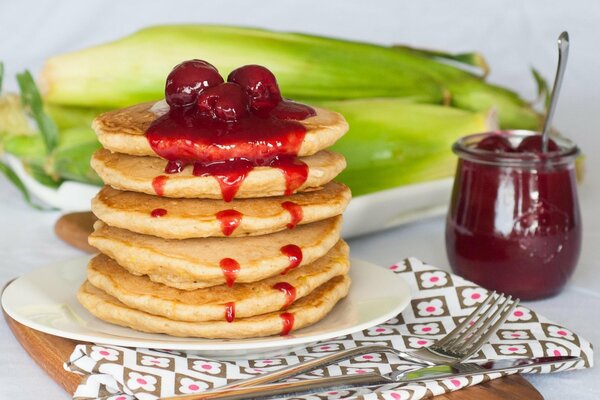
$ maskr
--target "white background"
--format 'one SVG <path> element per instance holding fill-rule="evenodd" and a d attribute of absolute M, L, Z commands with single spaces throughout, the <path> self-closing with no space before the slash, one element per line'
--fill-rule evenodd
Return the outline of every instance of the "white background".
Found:
<path fill-rule="evenodd" d="M 401 43 L 458 52 L 476 50 L 482 51 L 492 68 L 490 80 L 515 89 L 528 99 L 534 98 L 535 88 L 528 67 L 535 66 L 551 81 L 556 62 L 556 36 L 563 30 L 568 30 L 572 41 L 569 65 L 555 124 L 562 132 L 575 140 L 586 153 L 588 174 L 580 193 L 583 209 L 585 238 L 581 262 L 568 288 L 559 297 L 529 304 L 532 308 L 576 331 L 596 344 L 600 343 L 600 279 L 594 250 L 600 242 L 598 153 L 600 146 L 598 117 L 600 101 L 600 3 L 580 0 L 562 1 L 436 1 L 430 0 L 408 1 L 313 1 L 161 1 L 44 1 L 0 0 L 0 58 L 7 66 L 7 89 L 15 89 L 14 74 L 26 68 L 38 72 L 46 56 L 73 50 L 120 37 L 149 24 L 170 23 L 224 23 L 315 33 L 384 44 Z M 54 238 L 52 226 L 59 214 L 37 212 L 27 207 L 16 191 L 0 176 L 0 283 L 50 262 L 63 260 L 80 254 Z M 408 256 L 416 256 L 436 265 L 447 265 L 443 237 L 443 218 L 437 218 L 350 242 L 353 255 L 386 265 Z M 5 325 L 0 322 L 0 399 L 67 398 L 64 392 L 37 368 L 13 338 Z M 546 398 L 600 399 L 600 374 L 597 369 L 530 379 Z"/>

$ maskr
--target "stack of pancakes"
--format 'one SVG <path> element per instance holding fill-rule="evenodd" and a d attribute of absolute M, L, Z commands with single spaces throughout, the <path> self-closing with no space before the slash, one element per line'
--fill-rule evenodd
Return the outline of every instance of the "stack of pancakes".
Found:
<path fill-rule="evenodd" d="M 281 170 L 273 167 L 255 167 L 241 184 L 233 202 L 224 202 L 218 181 L 212 176 L 193 176 L 192 165 L 175 174 L 165 174 L 166 161 L 153 152 L 144 134 L 154 120 L 169 110 L 164 102 L 143 104 L 103 114 L 95 120 L 93 126 L 103 147 L 93 156 L 92 166 L 106 185 L 92 201 L 92 210 L 99 219 L 88 242 L 102 252 L 91 260 L 88 267 L 88 279 L 79 290 L 78 299 L 92 314 L 103 320 L 142 331 L 205 338 L 245 338 L 288 333 L 319 321 L 347 294 L 350 285 L 348 247 L 340 238 L 341 216 L 351 197 L 348 187 L 332 181 L 346 166 L 342 155 L 325 150 L 347 131 L 347 124 L 341 115 L 324 109 L 316 109 L 316 115 L 300 122 L 306 127 L 306 133 L 298 156 L 308 167 L 308 177 L 293 195 L 285 196 L 286 181 Z"/>

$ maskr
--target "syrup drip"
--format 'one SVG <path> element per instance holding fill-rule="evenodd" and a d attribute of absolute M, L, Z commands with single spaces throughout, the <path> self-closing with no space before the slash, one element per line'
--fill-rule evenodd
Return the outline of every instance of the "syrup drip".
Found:
<path fill-rule="evenodd" d="M 284 156 L 275 158 L 271 161 L 270 166 L 279 169 L 283 172 L 286 184 L 285 196 L 289 196 L 305 182 L 306 182 L 308 175 L 308 166 L 296 157 Z"/>
<path fill-rule="evenodd" d="M 216 218 L 220 221 L 222 233 L 226 236 L 230 236 L 240 224 L 243 216 L 243 214 L 238 211 L 232 209 L 219 211 L 216 215 Z"/>
<path fill-rule="evenodd" d="M 153 188 L 155 192 L 158 196 L 163 196 L 164 194 L 164 186 L 168 179 L 168 177 L 164 175 L 161 175 L 154 178 L 153 177 L 152 184 Z"/>
<path fill-rule="evenodd" d="M 288 312 L 280 314 L 280 318 L 282 319 L 282 330 L 280 333 L 281 336 L 285 336 L 289 334 L 292 331 L 295 319 L 293 313 L 286 313 Z"/>
<path fill-rule="evenodd" d="M 288 257 L 289 261 L 289 265 L 280 275 L 285 275 L 291 270 L 299 266 L 303 258 L 303 254 L 301 248 L 296 245 L 291 244 L 284 246 L 280 248 L 281 253 Z"/>
<path fill-rule="evenodd" d="M 290 216 L 290 221 L 287 225 L 287 229 L 292 229 L 296 227 L 299 222 L 303 219 L 303 211 L 302 207 L 295 203 L 291 201 L 286 201 L 282 203 L 281 202 L 281 206 L 289 212 Z"/>
<path fill-rule="evenodd" d="M 249 173 L 255 166 L 269 166 L 282 170 L 286 181 L 285 195 L 291 194 L 307 180 L 308 166 L 296 158 L 306 134 L 306 128 L 296 121 L 315 115 L 315 111 L 307 106 L 289 101 L 282 101 L 271 111 L 251 114 L 234 122 L 226 122 L 204 116 L 195 112 L 194 107 L 186 110 L 171 111 L 152 122 L 146 133 L 146 138 L 156 154 L 169 161 L 165 169 L 165 173 L 180 173 L 187 164 L 194 164 L 194 176 L 213 176 L 219 183 L 224 201 L 231 201 Z"/>
<path fill-rule="evenodd" d="M 235 196 L 244 180 L 255 166 L 248 160 L 240 158 L 238 159 L 230 159 L 226 161 L 215 162 L 208 164 L 203 164 L 198 162 L 194 164 L 193 176 L 213 176 L 219 184 L 224 202 L 230 202 Z"/>
<path fill-rule="evenodd" d="M 181 161 L 169 161 L 166 166 L 164 172 L 168 174 L 172 174 L 182 172 L 186 165 Z"/>
<path fill-rule="evenodd" d="M 235 317 L 235 302 L 229 302 L 225 304 L 225 318 L 228 323 L 230 323 L 234 321 Z"/>
<path fill-rule="evenodd" d="M 236 260 L 229 258 L 225 258 L 220 261 L 220 266 L 226 279 L 226 283 L 228 287 L 232 287 L 237 277 L 237 273 L 238 273 L 240 269 L 240 265 Z"/>
<path fill-rule="evenodd" d="M 284 293 L 285 297 L 285 302 L 281 309 L 284 309 L 288 307 L 295 301 L 296 297 L 296 291 L 295 287 L 287 282 L 277 282 L 272 289 L 279 290 Z"/>
<path fill-rule="evenodd" d="M 164 216 L 167 214 L 167 210 L 166 209 L 158 208 L 151 211 L 151 217 L 155 218 L 159 218 Z"/>

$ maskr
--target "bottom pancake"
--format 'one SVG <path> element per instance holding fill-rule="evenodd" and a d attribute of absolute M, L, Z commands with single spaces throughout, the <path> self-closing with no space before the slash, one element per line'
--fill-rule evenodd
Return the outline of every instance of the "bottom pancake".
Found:
<path fill-rule="evenodd" d="M 348 246 L 341 240 L 331 251 L 311 264 L 295 269 L 284 275 L 279 275 L 253 283 L 237 283 L 231 287 L 223 285 L 189 291 L 175 288 L 151 281 L 148 277 L 133 275 L 110 258 L 101 254 L 93 258 L 88 265 L 88 282 L 132 308 L 171 319 L 185 321 L 203 321 L 222 320 L 249 317 L 279 310 L 308 295 L 317 288 L 336 276 L 347 274 L 349 267 Z"/>
<path fill-rule="evenodd" d="M 310 294 L 294 303 L 286 310 L 245 318 L 237 319 L 230 323 L 225 321 L 197 322 L 174 321 L 163 317 L 154 315 L 130 308 L 113 297 L 98 289 L 86 281 L 80 288 L 77 296 L 80 303 L 95 316 L 100 319 L 112 323 L 145 332 L 166 334 L 181 337 L 193 337 L 231 339 L 236 339 L 267 336 L 279 334 L 286 335 L 292 331 L 314 324 L 326 316 L 333 308 L 338 301 L 347 295 L 351 280 L 346 274 L 334 278 L 322 285 Z"/>

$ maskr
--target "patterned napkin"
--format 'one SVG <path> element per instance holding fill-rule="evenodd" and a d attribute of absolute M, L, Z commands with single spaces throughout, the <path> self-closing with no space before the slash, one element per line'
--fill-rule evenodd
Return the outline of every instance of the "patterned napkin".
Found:
<path fill-rule="evenodd" d="M 232 381 L 249 377 L 343 349 L 375 344 L 388 345 L 400 350 L 416 349 L 430 344 L 451 330 L 473 311 L 474 307 L 486 297 L 487 291 L 470 282 L 412 258 L 389 267 L 410 285 L 413 297 L 409 306 L 401 314 L 385 323 L 357 333 L 314 344 L 295 352 L 281 357 L 224 362 L 191 355 L 181 352 L 95 345 L 77 345 L 65 367 L 68 371 L 84 375 L 84 379 L 74 395 L 74 399 L 149 400 L 165 396 L 198 392 L 225 385 Z M 534 367 L 525 371 L 532 373 L 544 373 L 592 367 L 593 358 L 592 347 L 590 343 L 570 330 L 552 322 L 525 307 L 519 306 L 500 329 L 474 358 L 478 360 L 514 357 L 532 357 L 560 355 L 581 355 L 582 361 L 565 363 L 558 367 Z M 302 397 L 302 399 L 336 399 L 341 398 L 413 400 L 435 396 L 500 377 L 496 372 L 469 378 L 446 379 L 423 384 L 398 385 L 392 384 L 377 388 L 336 391 Z M 376 371 L 385 374 L 395 370 L 409 370 L 409 364 L 392 354 L 383 353 L 359 356 L 352 359 L 300 377 L 306 379 L 317 377 L 356 374 Z"/>

